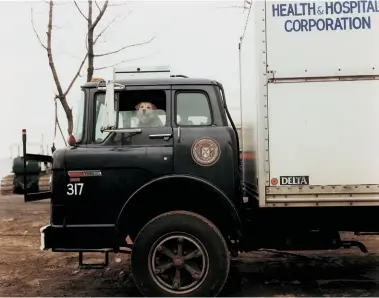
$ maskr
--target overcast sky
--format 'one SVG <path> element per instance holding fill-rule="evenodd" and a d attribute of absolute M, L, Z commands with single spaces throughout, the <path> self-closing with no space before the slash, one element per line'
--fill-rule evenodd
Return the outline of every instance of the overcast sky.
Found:
<path fill-rule="evenodd" d="M 183 74 L 193 77 L 203 77 L 219 80 L 225 87 L 228 102 L 234 119 L 239 123 L 239 89 L 238 44 L 245 22 L 247 11 L 242 10 L 243 0 L 227 1 L 139 1 L 128 1 L 125 5 L 109 7 L 97 29 L 99 33 L 113 18 L 118 17 L 116 22 L 109 28 L 96 49 L 97 53 L 107 52 L 129 44 L 139 43 L 154 37 L 154 41 L 147 45 L 122 51 L 116 55 L 99 58 L 95 63 L 95 67 L 110 65 L 119 61 L 138 59 L 133 61 L 127 61 L 119 66 L 169 65 L 174 73 Z M 12 143 L 21 142 L 21 128 L 27 128 L 29 142 L 39 142 L 43 133 L 45 142 L 52 144 L 54 121 L 54 105 L 53 98 L 55 89 L 45 50 L 40 45 L 31 27 L 31 8 L 33 8 L 35 26 L 43 41 L 46 41 L 46 26 L 48 18 L 48 4 L 43 1 L 38 2 L 0 1 L 0 29 L 2 41 L 0 51 L 0 74 L 2 90 L 0 114 L 0 132 L 3 140 L 0 147 L 0 158 L 9 157 L 9 148 Z M 54 9 L 53 55 L 64 90 L 76 71 L 85 51 L 86 22 L 75 7 L 73 2 L 58 2 Z M 74 98 L 80 94 L 80 85 L 85 82 L 85 70 L 82 78 L 78 79 L 68 98 L 71 105 Z M 95 76 L 111 78 L 112 68 L 95 72 Z M 67 127 L 65 117 L 61 109 L 59 117 L 65 132 Z M 87 1 L 78 1 L 81 8 L 86 13 Z M 112 5 L 126 2 L 111 1 Z M 94 15 L 99 13 L 94 5 Z M 60 147 L 63 142 L 58 138 Z"/>

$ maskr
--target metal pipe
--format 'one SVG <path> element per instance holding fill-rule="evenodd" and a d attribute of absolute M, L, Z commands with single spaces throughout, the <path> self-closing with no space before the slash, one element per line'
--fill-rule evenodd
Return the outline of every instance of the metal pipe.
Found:
<path fill-rule="evenodd" d="M 24 189 L 24 199 L 26 202 L 27 198 L 27 187 L 26 189 L 27 184 L 26 167 L 27 162 L 26 157 L 26 140 L 27 142 L 26 133 L 26 129 L 22 129 L 22 133 L 23 151 L 23 165 L 24 171 L 23 175 Z"/>

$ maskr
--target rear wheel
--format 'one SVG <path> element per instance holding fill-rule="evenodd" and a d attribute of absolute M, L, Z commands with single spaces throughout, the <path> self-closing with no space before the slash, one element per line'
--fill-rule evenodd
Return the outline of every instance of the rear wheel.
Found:
<path fill-rule="evenodd" d="M 142 228 L 134 241 L 131 259 L 131 267 L 136 284 L 143 295 L 148 296 L 215 296 L 219 294 L 227 280 L 230 264 L 230 257 L 226 242 L 217 227 L 207 219 L 195 213 L 183 211 L 174 211 L 160 215 L 153 219 Z"/>

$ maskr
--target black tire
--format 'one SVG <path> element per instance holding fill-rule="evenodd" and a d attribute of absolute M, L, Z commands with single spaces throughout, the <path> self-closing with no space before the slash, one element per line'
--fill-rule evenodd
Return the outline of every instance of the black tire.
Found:
<path fill-rule="evenodd" d="M 227 245 L 220 231 L 214 224 L 204 217 L 194 213 L 185 211 L 172 211 L 158 216 L 147 223 L 141 230 L 134 241 L 131 256 L 131 268 L 136 285 L 142 294 L 149 297 L 174 296 L 194 296 L 198 297 L 205 296 L 217 296 L 221 291 L 227 281 L 230 265 L 230 256 Z M 197 284 L 186 289 L 170 289 L 163 283 L 168 280 L 170 284 L 175 286 L 174 277 L 178 270 L 182 272 L 180 277 L 188 280 L 181 280 L 179 284 L 184 287 L 184 281 L 192 282 Z M 152 273 L 161 270 L 154 260 L 160 259 L 164 265 L 172 262 L 172 267 L 163 271 L 172 274 L 172 280 L 158 277 L 159 273 Z M 166 251 L 169 246 L 170 241 L 177 244 L 178 255 L 182 255 L 181 261 L 171 255 L 165 263 Z M 166 240 L 165 245 L 159 244 Z M 182 249 L 178 248 L 181 242 Z M 193 260 L 199 261 L 197 265 Z M 154 258 L 159 254 L 159 258 Z M 193 275 L 188 272 L 192 271 Z"/>
<path fill-rule="evenodd" d="M 27 187 L 27 192 L 30 193 L 35 193 L 39 192 L 39 188 L 38 184 L 32 184 L 28 189 Z M 24 189 L 21 187 L 14 187 L 13 189 L 13 193 L 18 194 L 24 194 Z"/>
<path fill-rule="evenodd" d="M 22 175 L 24 174 L 24 169 L 23 158 L 21 157 L 17 157 L 13 159 L 13 161 L 12 172 L 17 175 Z M 39 174 L 41 171 L 41 166 L 39 162 L 37 161 L 28 161 L 27 165 L 26 166 L 26 170 L 25 172 L 28 174 Z"/>

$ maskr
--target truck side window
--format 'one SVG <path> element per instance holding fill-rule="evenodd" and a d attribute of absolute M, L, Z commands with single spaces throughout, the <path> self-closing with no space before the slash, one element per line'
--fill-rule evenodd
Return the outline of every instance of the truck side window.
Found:
<path fill-rule="evenodd" d="M 210 108 L 210 104 L 207 96 L 204 92 L 194 91 L 182 91 L 176 94 L 176 124 L 180 126 L 207 126 L 212 125 L 212 116 Z"/>
<path fill-rule="evenodd" d="M 118 128 L 145 128 L 162 127 L 166 125 L 166 94 L 164 90 L 139 90 L 133 91 L 124 91 L 119 93 L 119 121 Z"/>
<path fill-rule="evenodd" d="M 165 91 L 161 90 L 132 90 L 128 91 L 122 91 L 115 94 L 115 97 L 118 101 L 118 128 L 143 128 L 162 127 L 167 125 L 166 116 L 166 102 L 167 100 Z M 103 124 L 103 118 L 106 117 L 105 102 L 105 93 L 99 93 L 95 95 L 96 102 L 95 115 L 95 130 L 94 143 L 101 143 L 110 134 L 107 132 L 101 133 L 101 128 Z"/>

